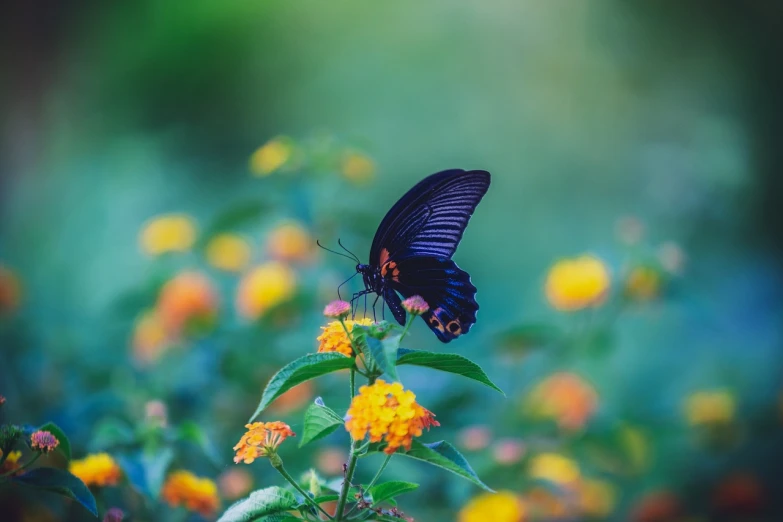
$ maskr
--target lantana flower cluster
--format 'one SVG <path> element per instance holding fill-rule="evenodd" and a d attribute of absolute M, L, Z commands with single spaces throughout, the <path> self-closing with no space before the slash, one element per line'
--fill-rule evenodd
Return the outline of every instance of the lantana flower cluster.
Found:
<path fill-rule="evenodd" d="M 246 425 L 247 431 L 233 448 L 236 452 L 234 463 L 244 462 L 246 464 L 251 464 L 255 459 L 265 457 L 275 453 L 277 448 L 286 438 L 295 436 L 295 434 L 288 425 L 280 421 L 276 421 L 267 423 L 259 422 L 252 423 Z"/>
<path fill-rule="evenodd" d="M 172 507 L 184 506 L 187 510 L 199 513 L 205 517 L 212 517 L 220 507 L 220 503 L 216 483 L 209 479 L 196 477 L 193 473 L 183 470 L 179 470 L 171 473 L 168 477 L 161 491 L 161 497 Z"/>

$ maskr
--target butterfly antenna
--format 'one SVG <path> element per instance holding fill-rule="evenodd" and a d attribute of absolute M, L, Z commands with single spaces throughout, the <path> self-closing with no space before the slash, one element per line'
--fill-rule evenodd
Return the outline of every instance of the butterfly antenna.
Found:
<path fill-rule="evenodd" d="M 341 252 L 330 249 L 320 244 L 319 240 L 315 241 L 319 247 L 327 251 L 335 254 L 352 260 L 353 261 L 360 262 L 355 257 L 351 257 L 342 253 Z"/>
<path fill-rule="evenodd" d="M 338 238 L 338 245 L 349 254 L 350 254 L 357 263 L 361 263 L 361 262 L 357 256 L 349 250 L 341 243 L 341 239 Z"/>
<path fill-rule="evenodd" d="M 342 300 L 340 293 L 340 288 L 350 281 L 353 278 L 357 275 L 359 274 L 359 272 L 355 272 L 355 273 L 338 286 L 337 291 L 338 295 L 338 299 Z"/>

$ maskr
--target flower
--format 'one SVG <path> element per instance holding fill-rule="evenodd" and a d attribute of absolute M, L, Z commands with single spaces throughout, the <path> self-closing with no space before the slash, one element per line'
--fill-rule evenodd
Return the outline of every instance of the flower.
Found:
<path fill-rule="evenodd" d="M 169 474 L 161 491 L 161 496 L 171 507 L 183 506 L 190 511 L 199 513 L 206 518 L 214 515 L 220 506 L 220 501 L 218 497 L 216 483 L 206 478 L 200 478 L 190 472 L 183 470 L 178 470 Z"/>
<path fill-rule="evenodd" d="M 312 381 L 307 381 L 295 386 L 282 394 L 270 405 L 268 411 L 273 412 L 278 415 L 282 415 L 298 409 L 310 402 L 314 392 L 314 386 Z"/>
<path fill-rule="evenodd" d="M 205 251 L 207 262 L 212 266 L 220 270 L 228 272 L 238 272 L 244 269 L 250 261 L 251 255 L 251 247 L 245 239 L 238 235 L 225 233 L 226 234 L 220 234 L 211 239 L 207 245 Z"/>
<path fill-rule="evenodd" d="M 222 473 L 218 479 L 219 489 L 224 498 L 231 500 L 237 499 L 247 494 L 252 489 L 253 481 L 253 477 L 246 469 L 240 468 L 232 468 Z"/>
<path fill-rule="evenodd" d="M 425 300 L 419 295 L 415 295 L 402 301 L 402 306 L 407 312 L 412 314 L 418 316 L 423 314 L 429 310 L 429 306 Z"/>
<path fill-rule="evenodd" d="M 715 489 L 713 495 L 713 504 L 721 514 L 750 515 L 758 513 L 764 506 L 764 492 L 758 479 L 749 473 L 737 473 L 722 480 Z"/>
<path fill-rule="evenodd" d="M 269 141 L 254 152 L 250 158 L 250 169 L 253 174 L 260 177 L 266 176 L 276 171 L 286 164 L 291 158 L 293 151 L 293 144 L 290 138 L 283 136 L 278 136 Z"/>
<path fill-rule="evenodd" d="M 54 450 L 59 445 L 59 441 L 50 431 L 38 430 L 31 435 L 31 449 L 44 453 L 47 453 Z"/>
<path fill-rule="evenodd" d="M 318 352 L 337 352 L 350 357 L 354 355 L 353 349 L 351 345 L 351 341 L 346 333 L 346 328 L 350 334 L 355 325 L 370 326 L 374 323 L 368 318 L 364 318 L 359 320 L 344 320 L 345 328 L 340 321 L 332 321 L 326 326 L 320 328 L 324 331 L 317 339 L 319 342 Z"/>
<path fill-rule="evenodd" d="M 111 507 L 113 508 L 108 509 L 104 515 L 103 522 L 122 522 L 125 516 L 125 514 L 121 509 L 116 507 Z"/>
<path fill-rule="evenodd" d="M 335 300 L 330 303 L 325 307 L 324 312 L 324 316 L 335 319 L 346 318 L 350 312 L 351 306 L 348 302 L 340 300 Z"/>
<path fill-rule="evenodd" d="M 611 484 L 605 481 L 592 479 L 583 479 L 579 484 L 579 490 L 578 499 L 581 512 L 587 517 L 604 519 L 612 512 L 616 504 L 616 490 Z"/>
<path fill-rule="evenodd" d="M 21 285 L 18 278 L 15 273 L 8 268 L 0 265 L 0 314 L 11 312 L 19 307 L 21 300 Z"/>
<path fill-rule="evenodd" d="M 159 400 L 149 400 L 145 405 L 145 423 L 163 428 L 167 426 L 168 422 L 168 412 L 166 404 Z"/>
<path fill-rule="evenodd" d="M 194 244 L 196 237 L 196 228 L 194 220 L 190 216 L 183 214 L 166 214 L 154 218 L 147 222 L 142 229 L 139 240 L 142 250 L 148 254 L 154 256 L 169 252 L 187 252 Z"/>
<path fill-rule="evenodd" d="M 349 150 L 343 154 L 340 168 L 341 172 L 346 179 L 357 184 L 364 183 L 372 179 L 375 171 L 375 165 L 371 158 L 357 151 Z"/>
<path fill-rule="evenodd" d="M 385 438 L 387 445 L 383 452 L 393 454 L 401 445 L 409 451 L 414 436 L 418 437 L 423 433 L 423 429 L 441 425 L 434 418 L 434 414 L 416 403 L 414 392 L 405 391 L 400 383 L 387 383 L 379 378 L 374 384 L 362 386 L 352 401 L 347 413 L 346 429 L 355 440 L 362 440 L 369 433 L 371 442 L 379 442 Z"/>
<path fill-rule="evenodd" d="M 312 257 L 314 241 L 306 229 L 300 223 L 293 221 L 288 221 L 280 224 L 273 229 L 269 234 L 267 238 L 267 251 L 272 258 L 282 261 L 293 262 L 297 261 L 302 262 L 309 260 Z"/>
<path fill-rule="evenodd" d="M 217 315 L 218 301 L 216 292 L 210 280 L 201 273 L 187 271 L 179 274 L 164 285 L 159 295 L 157 303 L 157 311 L 164 326 L 169 336 L 174 337 L 184 334 L 200 333 L 206 328 L 212 325 Z"/>
<path fill-rule="evenodd" d="M 563 498 L 547 488 L 536 486 L 529 490 L 524 497 L 524 502 L 532 516 L 532 520 L 548 520 L 552 519 L 559 520 L 573 517 L 574 513 L 572 507 L 564 502 Z"/>
<path fill-rule="evenodd" d="M 548 274 L 545 286 L 546 295 L 551 305 L 555 308 L 562 311 L 572 311 L 599 305 L 603 302 L 610 285 L 610 277 L 606 265 L 599 259 L 590 255 L 584 255 L 577 258 L 560 260 L 552 266 Z"/>
<path fill-rule="evenodd" d="M 487 447 L 491 441 L 492 433 L 489 427 L 484 425 L 474 425 L 463 428 L 458 434 L 460 445 L 467 450 L 472 451 L 478 451 Z"/>
<path fill-rule="evenodd" d="M 458 515 L 458 522 L 523 522 L 526 518 L 526 509 L 521 499 L 515 493 L 508 491 L 499 491 L 495 493 L 483 493 L 470 500 L 460 511 Z"/>
<path fill-rule="evenodd" d="M 243 277 L 239 284 L 236 300 L 236 306 L 239 314 L 248 319 L 254 320 L 259 318 L 269 310 L 291 299 L 296 289 L 296 276 L 294 272 L 288 265 L 278 262 L 269 262 L 255 268 Z"/>
<path fill-rule="evenodd" d="M 3 406 L 5 404 L 6 400 L 6 398 L 4 396 L 0 395 L 0 406 Z"/>
<path fill-rule="evenodd" d="M 19 461 L 22 455 L 22 451 L 10 451 L 4 462 L 0 466 L 0 475 L 10 472 L 19 468 L 20 466 Z M 0 456 L 1 458 L 4 452 L 0 449 Z"/>
<path fill-rule="evenodd" d="M 680 503 L 676 496 L 672 493 L 667 491 L 656 491 L 647 494 L 638 501 L 631 511 L 630 520 L 634 522 L 668 522 L 675 519 L 681 514 Z"/>
<path fill-rule="evenodd" d="M 578 430 L 584 426 L 597 409 L 599 397 L 591 385 L 576 374 L 565 372 L 558 372 L 547 378 L 535 387 L 526 401 L 526 407 L 534 416 L 556 420 L 559 426 L 565 430 Z"/>
<path fill-rule="evenodd" d="M 659 295 L 662 284 L 662 277 L 660 272 L 653 267 L 647 266 L 637 266 L 632 269 L 625 280 L 625 295 L 632 299 L 639 301 L 648 301 L 653 299 Z"/>
<path fill-rule="evenodd" d="M 134 328 L 132 343 L 133 355 L 136 361 L 143 364 L 148 364 L 158 360 L 163 353 L 169 346 L 169 337 L 163 322 L 160 316 L 154 308 L 143 313 L 136 321 Z"/>
<path fill-rule="evenodd" d="M 276 421 L 267 423 L 257 422 L 246 425 L 247 431 L 233 448 L 236 452 L 234 459 L 235 463 L 243 462 L 250 465 L 256 458 L 265 457 L 275 454 L 278 447 L 286 438 L 295 436 L 295 434 L 288 425 L 280 421 Z"/>
<path fill-rule="evenodd" d="M 735 397 L 726 389 L 722 390 L 708 391 L 702 391 L 694 393 L 685 400 L 684 408 L 687 421 L 692 426 L 715 425 L 728 424 L 734 419 L 736 407 Z"/>
<path fill-rule="evenodd" d="M 531 478 L 549 481 L 560 486 L 572 486 L 576 484 L 580 477 L 580 472 L 578 464 L 574 461 L 561 455 L 554 453 L 544 453 L 534 456 L 530 463 L 528 473 Z"/>
<path fill-rule="evenodd" d="M 122 470 L 114 459 L 108 453 L 98 453 L 96 454 L 91 454 L 80 460 L 72 460 L 69 465 L 69 471 L 80 479 L 88 486 L 98 486 L 100 487 L 117 485 L 122 477 Z"/>
<path fill-rule="evenodd" d="M 519 439 L 507 438 L 498 440 L 493 446 L 492 450 L 494 459 L 498 464 L 505 465 L 509 465 L 514 464 L 520 460 L 524 455 L 526 451 L 526 445 Z"/>

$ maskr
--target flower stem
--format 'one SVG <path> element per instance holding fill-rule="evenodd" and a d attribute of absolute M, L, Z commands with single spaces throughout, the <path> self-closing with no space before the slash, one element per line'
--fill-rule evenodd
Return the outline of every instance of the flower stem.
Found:
<path fill-rule="evenodd" d="M 378 471 L 374 477 L 371 481 L 366 487 L 365 489 L 369 490 L 378 480 L 390 461 L 392 454 L 386 456 L 386 458 Z"/>
<path fill-rule="evenodd" d="M 304 490 L 288 473 L 283 466 L 281 462 L 279 466 L 273 466 L 299 493 L 303 495 L 304 499 L 310 504 L 327 516 L 330 521 L 333 517 L 326 512 L 315 500 L 311 498 L 309 493 Z"/>
<path fill-rule="evenodd" d="M 356 370 L 353 368 L 351 368 L 350 373 L 350 397 L 352 401 L 355 395 L 355 380 Z"/>
<path fill-rule="evenodd" d="M 10 470 L 5 473 L 3 473 L 0 477 L 5 477 L 14 474 L 19 473 L 31 465 L 39 459 L 42 453 L 39 452 L 30 460 L 21 466 L 17 468 Z"/>
<path fill-rule="evenodd" d="M 409 314 L 407 320 L 406 324 L 402 333 L 400 339 L 404 338 L 413 322 L 413 321 L 416 317 L 417 316 L 413 314 Z"/>
<path fill-rule="evenodd" d="M 337 509 L 335 515 L 336 516 L 335 521 L 340 522 L 344 520 L 344 514 L 345 506 L 358 459 L 358 455 L 355 451 L 355 441 L 352 441 L 351 446 L 351 455 L 338 501 Z"/>

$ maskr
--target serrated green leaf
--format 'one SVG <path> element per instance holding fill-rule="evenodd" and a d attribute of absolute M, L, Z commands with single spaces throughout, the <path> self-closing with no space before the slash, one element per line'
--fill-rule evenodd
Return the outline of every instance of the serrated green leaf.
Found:
<path fill-rule="evenodd" d="M 417 489 L 419 485 L 414 483 L 399 481 L 390 481 L 376 485 L 369 489 L 369 493 L 372 497 L 374 505 L 382 502 L 390 500 L 397 496 Z"/>
<path fill-rule="evenodd" d="M 304 427 L 302 437 L 299 444 L 300 448 L 313 441 L 318 440 L 327 436 L 335 431 L 344 424 L 343 419 L 335 412 L 324 405 L 313 403 L 307 409 L 304 416 Z"/>
<path fill-rule="evenodd" d="M 226 510 L 217 522 L 248 522 L 260 520 L 271 515 L 279 514 L 283 515 L 285 512 L 296 508 L 298 503 L 293 493 L 276 486 L 272 486 L 254 492 L 248 497 L 235 503 Z M 266 520 L 278 522 L 275 518 L 270 517 Z"/>
<path fill-rule="evenodd" d="M 366 341 L 369 353 L 364 355 L 369 355 L 374 362 L 376 367 L 389 377 L 392 381 L 399 381 L 396 367 L 397 363 L 397 353 L 399 348 L 400 336 L 396 335 L 387 337 L 381 340 L 367 334 Z"/>
<path fill-rule="evenodd" d="M 354 364 L 353 358 L 334 352 L 322 353 L 309 354 L 290 363 L 280 370 L 271 378 L 264 391 L 262 397 L 256 410 L 249 420 L 251 422 L 280 395 L 297 385 L 309 380 L 338 370 L 351 368 Z"/>
<path fill-rule="evenodd" d="M 84 483 L 78 478 L 67 471 L 55 468 L 41 467 L 32 470 L 18 476 L 10 477 L 13 482 L 24 486 L 37 488 L 53 492 L 73 499 L 83 506 L 95 516 L 97 517 L 97 508 L 95 500 L 92 494 Z"/>
<path fill-rule="evenodd" d="M 68 460 L 71 460 L 71 448 L 69 440 L 65 433 L 56 424 L 49 422 L 37 428 L 40 430 L 47 431 L 56 437 L 59 443 L 56 449 L 62 453 Z"/>
<path fill-rule="evenodd" d="M 481 383 L 497 391 L 505 396 L 505 393 L 496 385 L 492 382 L 480 366 L 463 356 L 457 354 L 439 353 L 401 348 L 398 351 L 397 365 L 407 364 L 426 367 L 463 376 Z"/>

